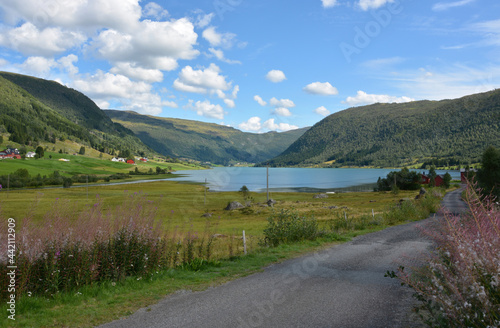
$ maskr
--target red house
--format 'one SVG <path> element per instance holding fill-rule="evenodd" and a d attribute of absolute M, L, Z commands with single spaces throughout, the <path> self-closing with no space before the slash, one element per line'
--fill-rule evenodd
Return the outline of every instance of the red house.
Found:
<path fill-rule="evenodd" d="M 148 160 L 147 158 L 140 158 L 140 161 L 145 162 L 149 161 Z"/>
<path fill-rule="evenodd" d="M 421 184 L 429 184 L 430 182 L 430 178 L 427 176 L 423 174 L 421 174 Z"/>
<path fill-rule="evenodd" d="M 435 186 L 438 187 L 439 187 L 444 184 L 444 180 L 442 176 L 438 175 L 437 175 L 435 179 Z"/>
<path fill-rule="evenodd" d="M 126 161 L 126 163 L 131 164 L 135 164 L 135 161 L 131 159 L 130 159 Z"/>

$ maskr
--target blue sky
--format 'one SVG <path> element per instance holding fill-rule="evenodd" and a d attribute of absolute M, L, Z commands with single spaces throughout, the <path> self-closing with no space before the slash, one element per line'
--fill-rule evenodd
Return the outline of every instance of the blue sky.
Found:
<path fill-rule="evenodd" d="M 0 6 L 0 69 L 54 80 L 85 93 L 103 109 L 133 110 L 143 114 L 196 120 L 227 125 L 249 132 L 283 131 L 313 125 L 325 116 L 350 107 L 379 102 L 403 102 L 422 99 L 437 100 L 453 98 L 494 89 L 500 85 L 500 2 L 496 0 L 445 0 L 441 1 L 393 0 L 271 0 L 146 1 L 128 0 L 1 0 Z"/>

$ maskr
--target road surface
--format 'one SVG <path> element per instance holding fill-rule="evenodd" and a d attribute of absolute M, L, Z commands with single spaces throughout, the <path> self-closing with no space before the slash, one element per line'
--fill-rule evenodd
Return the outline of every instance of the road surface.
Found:
<path fill-rule="evenodd" d="M 167 297 L 157 304 L 138 311 L 129 317 L 106 324 L 101 328 L 124 327 L 218 327 L 246 328 L 255 327 L 354 327 L 358 328 L 397 327 L 423 327 L 411 310 L 414 303 L 411 290 L 401 286 L 398 280 L 383 277 L 386 270 L 396 270 L 399 265 L 411 266 L 417 264 L 413 259 L 428 251 L 433 244 L 420 234 L 419 225 L 429 225 L 439 219 L 440 213 L 426 220 L 388 228 L 382 231 L 358 237 L 347 243 L 319 252 L 271 266 L 261 272 L 200 292 L 183 291 Z M 460 198 L 461 189 L 447 194 L 443 202 L 449 211 L 460 212 L 466 209 Z"/>

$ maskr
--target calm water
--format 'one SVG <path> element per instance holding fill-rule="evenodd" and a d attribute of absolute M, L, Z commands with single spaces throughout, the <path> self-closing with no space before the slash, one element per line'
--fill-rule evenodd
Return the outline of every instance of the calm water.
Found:
<path fill-rule="evenodd" d="M 269 168 L 269 188 L 274 191 L 338 191 L 344 188 L 350 188 L 353 190 L 373 190 L 372 184 L 376 184 L 378 177 L 385 178 L 388 173 L 395 169 L 362 169 L 346 168 L 342 169 L 336 168 Z M 168 180 L 179 181 L 190 181 L 204 183 L 206 178 L 210 190 L 215 191 L 238 191 L 244 184 L 252 191 L 261 192 L 266 190 L 266 168 L 240 167 L 219 167 L 209 170 L 180 171 L 177 173 L 184 176 Z M 453 179 L 459 179 L 461 174 L 457 171 L 449 171 Z M 438 174 L 443 174 L 447 171 L 437 171 Z"/>

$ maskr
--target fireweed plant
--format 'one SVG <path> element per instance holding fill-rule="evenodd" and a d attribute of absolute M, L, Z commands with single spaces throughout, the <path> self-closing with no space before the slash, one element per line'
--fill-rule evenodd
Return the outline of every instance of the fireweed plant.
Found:
<path fill-rule="evenodd" d="M 232 239 L 230 245 L 223 241 L 216 241 L 209 222 L 204 232 L 199 234 L 191 231 L 183 232 L 177 227 L 173 229 L 165 228 L 162 222 L 156 219 L 157 211 L 154 202 L 147 200 L 144 194 L 127 195 L 122 205 L 104 211 L 102 201 L 97 197 L 96 201 L 81 212 L 75 212 L 75 205 L 69 202 L 57 200 L 52 208 L 44 217 L 42 224 L 35 224 L 28 213 L 17 232 L 16 249 L 16 292 L 17 296 L 34 295 L 50 296 L 63 291 L 73 290 L 84 285 L 92 285 L 107 281 L 115 282 L 129 276 L 138 277 L 153 275 L 161 270 L 183 266 L 194 270 L 198 270 L 209 264 L 216 264 L 215 258 L 220 254 L 227 252 L 223 248 L 237 249 Z M 0 260 L 0 284 L 7 287 L 7 251 Z M 7 290 L 2 288 L 0 297 L 3 301 L 8 298 Z M 6 236 L 0 235 L 0 240 L 7 240 Z"/>
<path fill-rule="evenodd" d="M 498 206 L 490 196 L 481 198 L 480 191 L 470 184 L 466 187 L 465 200 L 469 208 L 468 212 L 459 216 L 445 213 L 444 220 L 438 223 L 437 229 L 423 231 L 438 245 L 424 267 L 413 269 L 411 274 L 401 266 L 397 275 L 393 272 L 388 275 L 397 276 L 403 284 L 411 287 L 420 303 L 416 309 L 429 327 L 500 327 L 500 214 Z"/>

